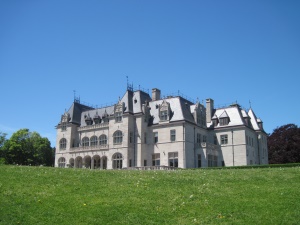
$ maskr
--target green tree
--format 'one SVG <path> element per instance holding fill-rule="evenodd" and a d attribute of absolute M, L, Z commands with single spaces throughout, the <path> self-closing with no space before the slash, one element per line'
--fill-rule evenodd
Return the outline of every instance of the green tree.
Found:
<path fill-rule="evenodd" d="M 5 163 L 5 157 L 3 149 L 3 147 L 6 141 L 6 135 L 8 134 L 0 132 L 0 164 Z"/>
<path fill-rule="evenodd" d="M 268 138 L 268 147 L 269 163 L 272 164 L 289 163 L 293 163 L 300 162 L 300 128 L 296 126 L 298 125 L 292 124 L 287 124 L 280 127 L 276 128 L 273 132 Z"/>
<path fill-rule="evenodd" d="M 4 145 L 2 150 L 5 156 L 5 160 L 7 164 L 35 165 L 44 165 L 49 166 L 53 165 L 53 158 L 52 149 L 50 145 L 50 141 L 46 138 L 41 137 L 37 132 L 30 132 L 29 129 L 20 129 L 12 135 L 10 139 L 6 141 Z"/>

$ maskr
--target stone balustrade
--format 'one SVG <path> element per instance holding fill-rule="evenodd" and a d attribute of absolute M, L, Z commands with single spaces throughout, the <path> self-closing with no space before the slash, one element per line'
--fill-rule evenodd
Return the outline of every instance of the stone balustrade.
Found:
<path fill-rule="evenodd" d="M 109 127 L 109 123 L 107 122 L 105 123 L 103 123 L 91 125 L 80 127 L 77 128 L 79 132 L 80 131 L 84 131 L 96 129 L 102 128 L 106 128 Z"/>
<path fill-rule="evenodd" d="M 107 150 L 109 147 L 109 145 L 97 145 L 93 146 L 84 146 L 74 147 L 70 148 L 70 151 L 86 151 L 101 150 Z"/>

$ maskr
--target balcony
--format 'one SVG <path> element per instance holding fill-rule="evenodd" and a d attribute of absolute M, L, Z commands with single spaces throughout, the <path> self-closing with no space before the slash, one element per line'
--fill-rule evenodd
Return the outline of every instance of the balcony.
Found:
<path fill-rule="evenodd" d="M 109 127 L 109 123 L 107 122 L 105 123 L 103 123 L 91 125 L 80 127 L 77 128 L 79 132 L 80 131 L 85 131 L 98 129 L 105 128 Z"/>
<path fill-rule="evenodd" d="M 103 150 L 108 150 L 109 146 L 110 145 L 97 145 L 93 146 L 86 146 L 74 147 L 70 148 L 70 151 L 80 152 L 81 151 L 88 151 Z"/>

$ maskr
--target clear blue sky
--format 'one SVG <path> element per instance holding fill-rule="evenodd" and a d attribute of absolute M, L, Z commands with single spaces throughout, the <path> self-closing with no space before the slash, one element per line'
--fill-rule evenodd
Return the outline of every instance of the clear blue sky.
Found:
<path fill-rule="evenodd" d="M 98 105 L 117 101 L 126 91 L 126 75 L 133 84 L 150 90 L 155 87 L 161 89 L 163 95 L 179 91 L 191 98 L 202 100 L 213 97 L 216 105 L 228 104 L 236 101 L 245 108 L 249 108 L 249 99 L 256 115 L 262 119 L 267 133 L 271 133 L 276 127 L 289 123 L 300 124 L 299 84 L 300 78 L 300 0 L 253 0 L 249 1 L 231 0 L 184 1 L 144 0 L 81 1 L 71 0 L 2 0 L 0 4 L 0 92 L 1 96 L 0 115 L 0 131 L 9 135 L 21 128 L 27 128 L 49 138 L 54 147 L 56 132 L 55 127 L 64 111 L 70 107 L 73 101 L 73 89 L 82 101 Z"/>

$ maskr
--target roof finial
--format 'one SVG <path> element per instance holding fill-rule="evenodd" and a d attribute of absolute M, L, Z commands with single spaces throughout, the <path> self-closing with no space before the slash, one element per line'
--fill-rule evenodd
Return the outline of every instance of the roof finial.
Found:
<path fill-rule="evenodd" d="M 252 108 L 250 99 L 249 101 L 250 109 Z"/>

